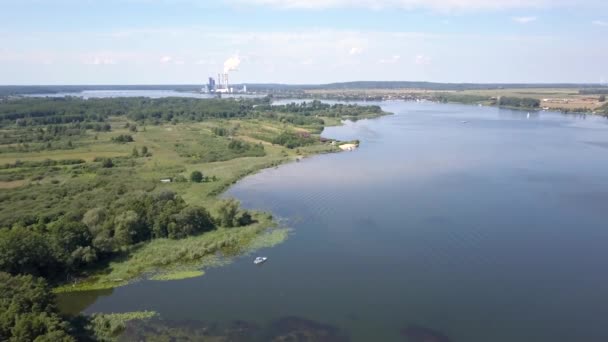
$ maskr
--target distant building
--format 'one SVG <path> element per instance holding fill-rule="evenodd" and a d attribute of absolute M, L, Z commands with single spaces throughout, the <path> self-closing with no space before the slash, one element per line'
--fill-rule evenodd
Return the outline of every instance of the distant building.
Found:
<path fill-rule="evenodd" d="M 216 82 L 214 78 L 213 77 L 209 77 L 208 90 L 208 91 L 214 93 L 216 89 Z"/>

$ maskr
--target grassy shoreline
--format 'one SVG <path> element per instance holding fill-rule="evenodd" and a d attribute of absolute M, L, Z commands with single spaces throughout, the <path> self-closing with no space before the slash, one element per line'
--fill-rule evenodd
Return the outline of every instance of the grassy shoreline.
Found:
<path fill-rule="evenodd" d="M 180 240 L 162 239 L 154 240 L 132 250 L 123 258 L 112 262 L 102 270 L 92 274 L 80 281 L 53 288 L 55 293 L 63 293 L 109 289 L 124 286 L 143 279 L 162 281 L 185 279 L 202 276 L 205 269 L 227 265 L 233 262 L 237 257 L 248 255 L 260 249 L 272 247 L 286 240 L 290 229 L 279 226 L 270 214 L 254 212 L 256 223 L 249 226 L 234 228 L 222 228 L 196 236 Z"/>
<path fill-rule="evenodd" d="M 318 154 L 341 152 L 338 142 L 334 144 L 329 141 L 290 149 L 263 141 L 256 135 L 265 130 L 271 131 L 288 129 L 308 132 L 305 128 L 274 124 L 258 120 L 215 120 L 207 122 L 173 125 L 168 124 L 150 127 L 133 135 L 138 144 L 144 144 L 150 148 L 153 157 L 143 160 L 143 165 L 137 167 L 136 176 L 151 181 L 167 177 L 174 178 L 180 176 L 186 177 L 191 171 L 202 170 L 206 176 L 217 178 L 217 181 L 198 183 L 172 183 L 156 185 L 159 190 L 170 190 L 178 194 L 189 204 L 202 205 L 215 215 L 222 195 L 229 187 L 246 177 L 266 169 Z M 222 228 L 196 236 L 178 240 L 162 238 L 140 243 L 124 251 L 120 257 L 101 267 L 82 274 L 77 280 L 58 284 L 54 289 L 54 293 L 64 293 L 115 288 L 144 279 L 162 281 L 185 279 L 203 276 L 206 269 L 229 264 L 239 256 L 247 255 L 259 249 L 271 247 L 286 240 L 289 235 L 289 229 L 281 226 L 267 213 L 252 211 L 255 223 L 249 226 L 234 228 Z M 239 125 L 239 132 L 231 138 L 263 144 L 266 156 L 237 158 L 224 161 L 210 162 L 193 162 L 184 157 L 176 157 L 173 145 L 197 142 L 203 137 L 203 144 L 211 144 L 217 137 L 209 136 L 207 132 L 215 127 L 229 127 Z M 107 135 L 123 134 L 124 119 L 113 118 L 115 130 Z M 345 119 L 330 118 L 323 127 L 341 125 Z M 376 118 L 390 113 L 380 115 L 366 116 L 360 119 Z"/>

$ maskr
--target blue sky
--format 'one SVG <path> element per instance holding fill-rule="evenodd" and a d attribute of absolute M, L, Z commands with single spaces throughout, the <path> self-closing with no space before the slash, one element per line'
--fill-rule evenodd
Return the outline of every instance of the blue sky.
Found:
<path fill-rule="evenodd" d="M 224 62 L 229 59 L 239 65 L 231 73 L 232 81 L 242 83 L 320 83 L 362 80 L 399 80 L 453 82 L 598 82 L 608 80 L 608 1 L 590 0 L 261 0 L 104 0 L 0 0 L 0 84 L 199 84 L 224 69 Z"/>

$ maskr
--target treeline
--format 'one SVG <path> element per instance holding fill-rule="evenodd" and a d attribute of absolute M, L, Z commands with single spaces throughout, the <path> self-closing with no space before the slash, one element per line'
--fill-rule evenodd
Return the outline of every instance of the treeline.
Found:
<path fill-rule="evenodd" d="M 579 90 L 579 94 L 584 95 L 608 95 L 608 87 L 603 87 L 605 88 L 595 88 L 581 89 Z"/>
<path fill-rule="evenodd" d="M 0 101 L 0 126 L 6 126 L 16 124 L 23 127 L 29 126 L 83 122 L 103 122 L 110 116 L 126 115 L 130 119 L 140 122 L 157 123 L 175 121 L 198 121 L 209 118 L 233 118 L 244 117 L 250 114 L 255 105 L 268 103 L 269 99 L 205 99 L 183 98 L 162 98 L 158 99 L 144 98 L 113 98 L 85 99 L 77 97 L 67 97 L 63 98 L 23 98 Z"/>
<path fill-rule="evenodd" d="M 449 93 L 442 93 L 444 94 L 439 94 L 433 97 L 432 100 L 444 103 L 453 102 L 467 104 L 474 104 L 483 102 L 490 101 L 490 97 L 486 96 L 478 95 L 467 94 Z"/>
<path fill-rule="evenodd" d="M 26 168 L 45 167 L 61 165 L 68 165 L 83 164 L 86 162 L 82 159 L 70 159 L 56 160 L 46 159 L 41 161 L 22 161 L 18 160 L 13 163 L 0 164 L 0 169 L 22 168 L 22 167 Z"/>
<path fill-rule="evenodd" d="M 46 129 L 36 130 L 36 140 L 48 140 L 45 135 L 53 135 L 55 130 L 64 125 L 71 124 L 66 129 L 89 129 L 97 131 L 109 131 L 112 127 L 106 122 L 109 116 L 125 116 L 129 119 L 144 124 L 157 124 L 169 122 L 194 122 L 209 119 L 222 119 L 256 117 L 268 117 L 299 125 L 322 124 L 322 120 L 311 120 L 301 118 L 309 116 L 346 117 L 380 116 L 383 112 L 379 106 L 362 106 L 351 104 L 327 104 L 317 100 L 306 102 L 272 106 L 270 98 L 246 99 L 205 99 L 183 98 L 116 98 L 84 99 L 76 97 L 64 98 L 28 98 L 0 101 L 0 128 L 15 125 L 20 127 L 47 126 Z M 136 125 L 131 131 L 137 131 Z"/>
<path fill-rule="evenodd" d="M 162 192 L 143 192 L 126 194 L 105 205 L 95 204 L 93 208 L 71 211 L 55 217 L 49 216 L 37 216 L 25 221 L 15 222 L 12 226 L 0 229 L 0 271 L 15 275 L 24 274 L 44 277 L 54 281 L 63 279 L 67 276 L 74 276 L 100 263 L 110 259 L 138 243 L 159 238 L 179 239 L 213 230 L 220 226 L 231 227 L 252 224 L 252 219 L 249 213 L 239 208 L 238 201 L 224 201 L 220 206 L 218 218 L 213 218 L 204 207 L 187 205 L 183 199 L 171 191 Z"/>
<path fill-rule="evenodd" d="M 497 99 L 497 105 L 502 106 L 508 107 L 523 108 L 536 108 L 540 107 L 540 99 L 528 98 L 510 97 L 502 96 Z"/>
<path fill-rule="evenodd" d="M 345 116 L 349 117 L 366 116 L 373 114 L 379 115 L 383 113 L 381 107 L 376 105 L 364 106 L 353 104 L 341 104 L 343 103 L 332 104 L 324 103 L 318 100 L 314 100 L 312 101 L 306 101 L 298 103 L 294 102 L 283 105 L 272 105 L 269 103 L 265 105 L 258 105 L 255 109 L 275 113 L 286 113 L 299 114 L 299 116 L 316 116 L 339 117 Z"/>
<path fill-rule="evenodd" d="M 86 135 L 87 130 L 91 130 L 95 132 L 107 132 L 111 130 L 111 126 L 106 123 L 79 123 L 73 123 L 61 125 L 34 126 L 22 127 L 3 131 L 0 135 L 0 145 L 20 143 L 50 143 L 61 140 L 65 138 L 76 137 L 81 137 Z"/>

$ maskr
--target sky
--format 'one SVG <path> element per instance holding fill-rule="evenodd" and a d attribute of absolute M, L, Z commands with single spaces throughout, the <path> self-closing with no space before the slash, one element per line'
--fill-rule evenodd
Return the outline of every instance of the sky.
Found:
<path fill-rule="evenodd" d="M 498 83 L 598 83 L 608 81 L 608 0 L 201 0 L 0 0 L 0 84 L 23 85 L 60 84 L 203 84 L 210 77 L 229 68 L 231 82 L 310 84 L 363 80 Z"/>

